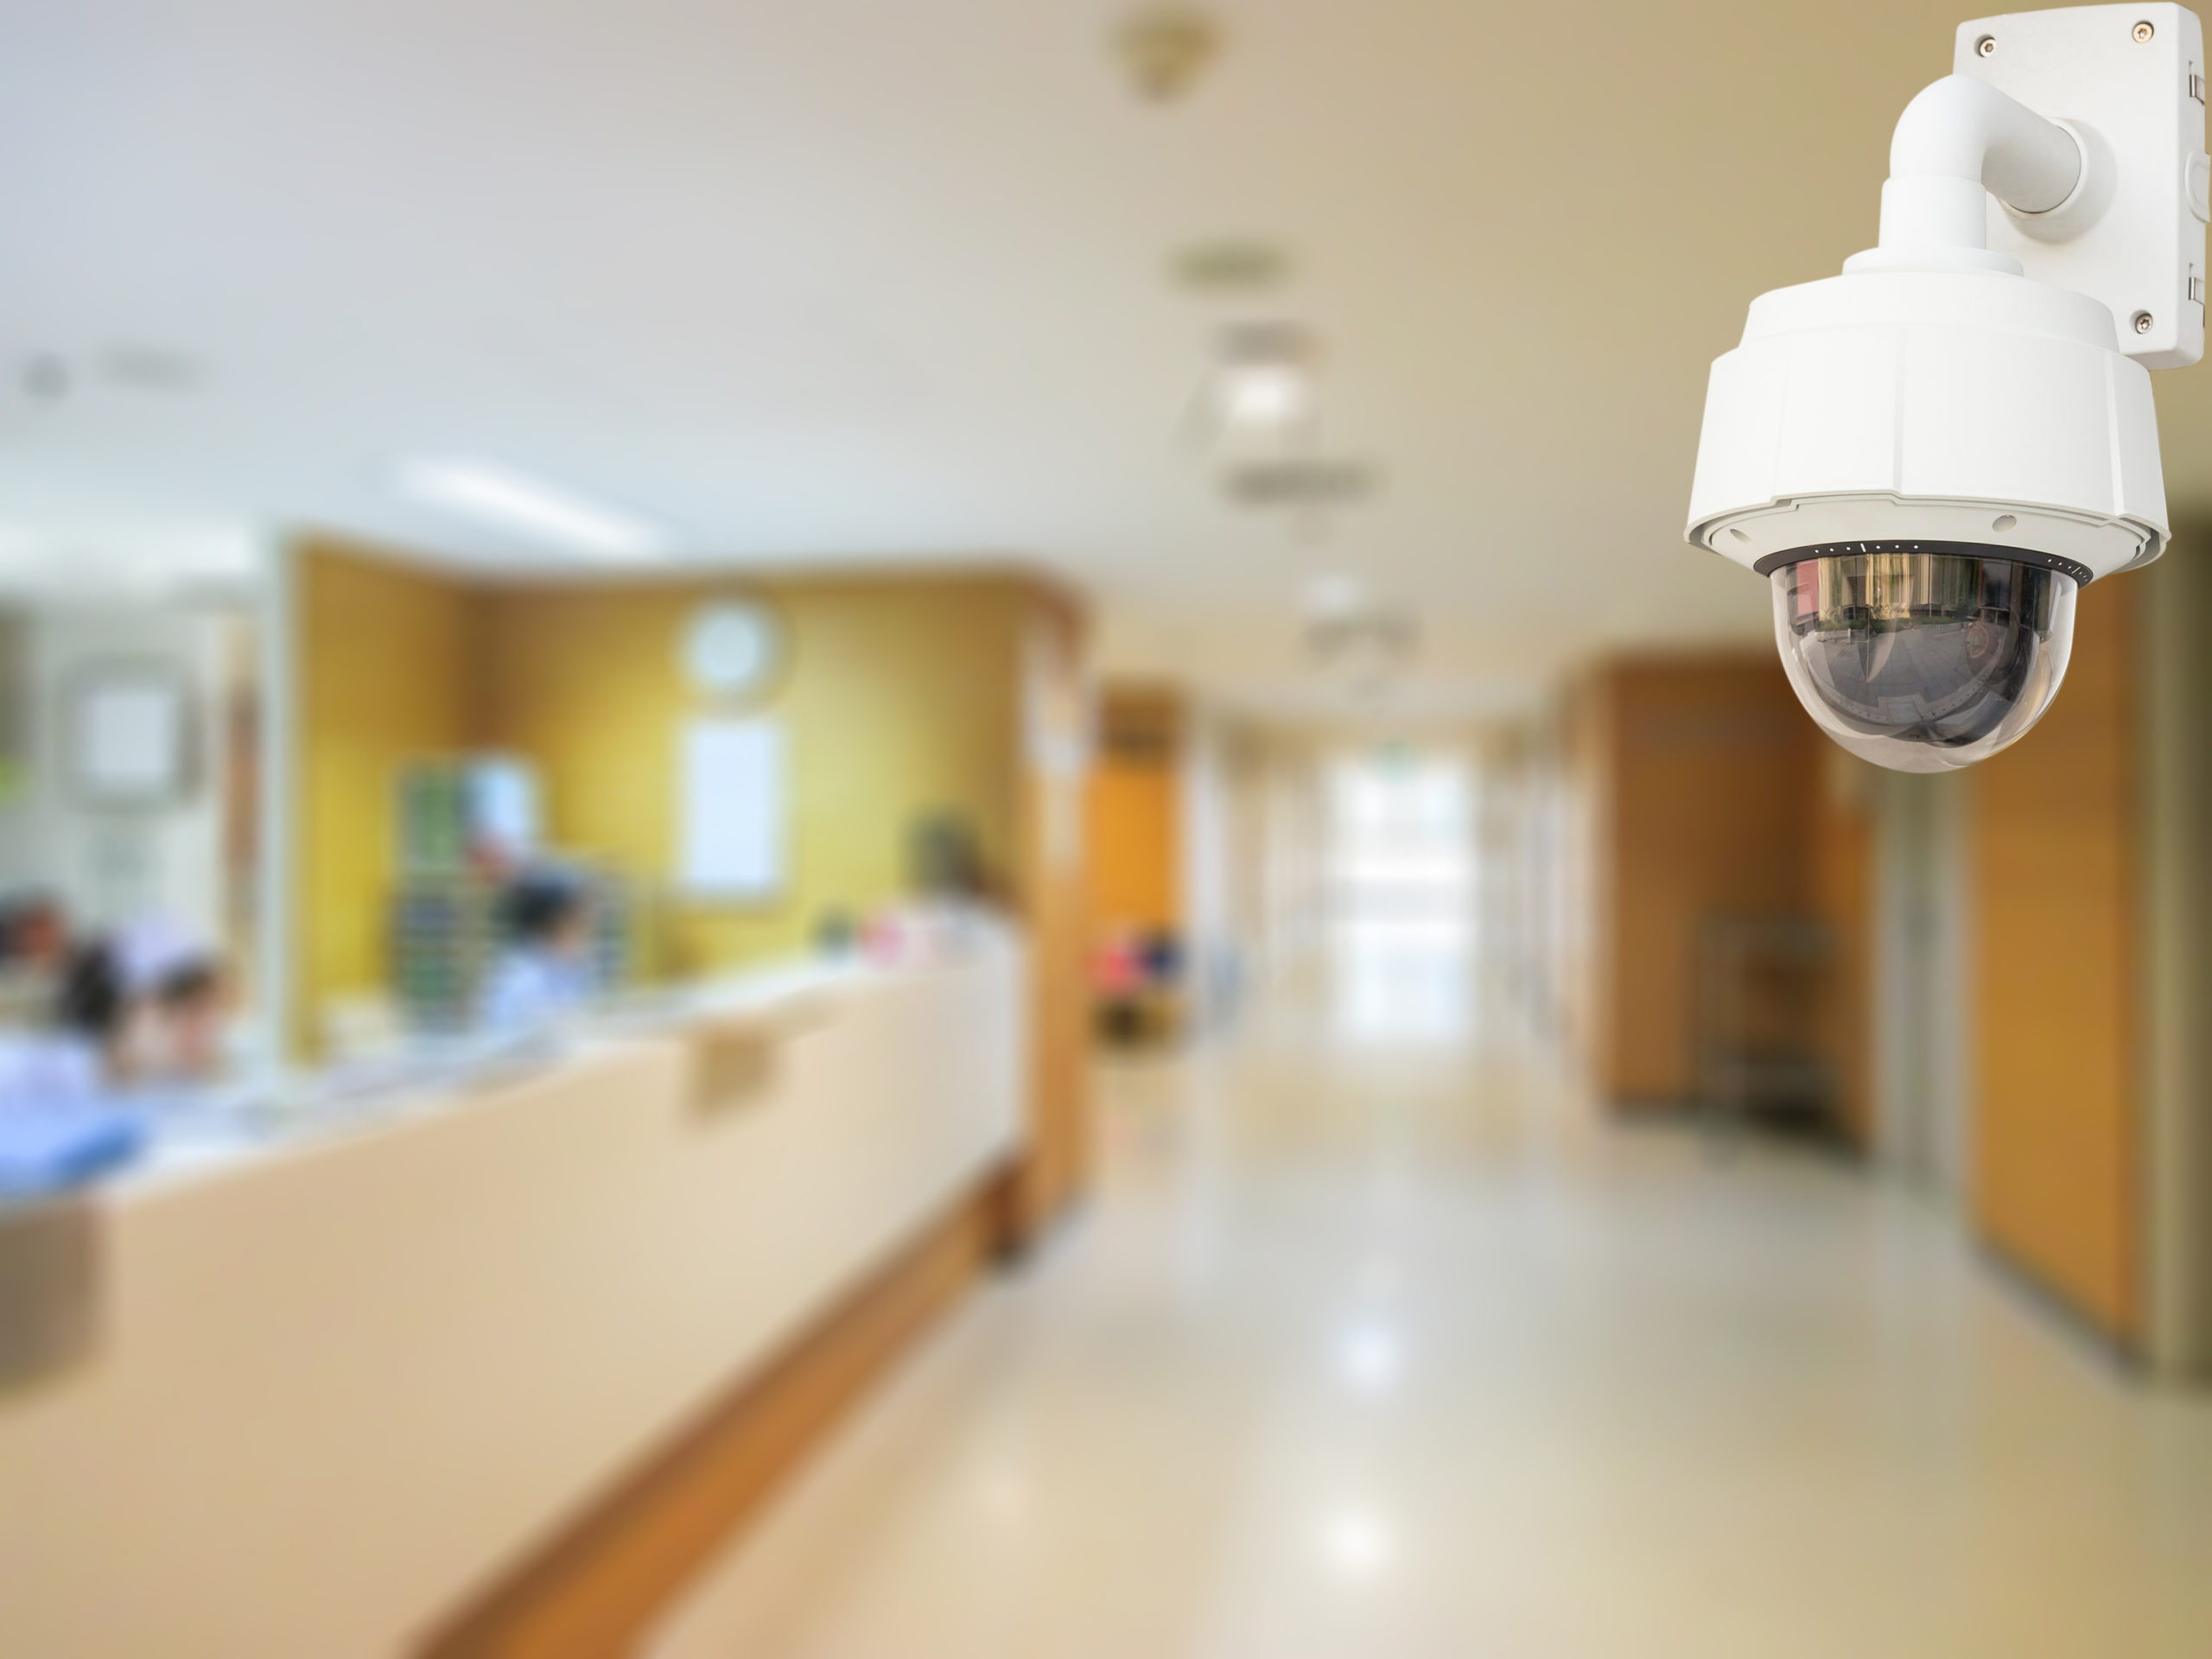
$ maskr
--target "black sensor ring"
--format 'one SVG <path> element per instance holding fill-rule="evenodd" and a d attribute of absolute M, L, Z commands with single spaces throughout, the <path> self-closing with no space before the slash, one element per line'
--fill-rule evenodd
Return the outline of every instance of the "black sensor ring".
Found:
<path fill-rule="evenodd" d="M 1804 546 L 1763 556 L 1751 567 L 1760 575 L 1810 560 L 1881 554 L 1923 554 L 1989 559 L 2047 569 L 2068 575 L 2081 588 L 2094 579 L 2090 568 L 2066 556 L 2007 545 L 1923 539 L 1847 541 Z"/>

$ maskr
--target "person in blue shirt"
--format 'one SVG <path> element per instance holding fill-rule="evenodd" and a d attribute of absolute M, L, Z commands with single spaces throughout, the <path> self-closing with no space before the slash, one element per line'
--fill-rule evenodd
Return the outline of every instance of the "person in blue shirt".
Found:
<path fill-rule="evenodd" d="M 541 871 L 519 875 L 505 893 L 500 910 L 505 946 L 488 976 L 481 1000 L 480 1021 L 486 1029 L 505 1033 L 531 1030 L 549 1024 L 588 1003 L 599 987 L 591 954 L 593 916 L 589 891 L 575 880 L 558 872 Z"/>

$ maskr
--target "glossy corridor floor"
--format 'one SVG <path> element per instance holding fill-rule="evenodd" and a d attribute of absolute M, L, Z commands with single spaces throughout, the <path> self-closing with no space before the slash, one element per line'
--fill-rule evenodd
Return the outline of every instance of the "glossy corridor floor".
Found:
<path fill-rule="evenodd" d="M 1597 1124 L 1526 1050 L 1473 1019 L 1449 963 L 1382 955 L 1250 1014 L 1236 1033 L 1184 1058 L 1107 1064 L 1101 1078 L 1106 1147 L 1094 1202 L 1046 1254 L 965 1304 L 668 1621 L 658 1659 L 2140 1659 L 2212 1656 L 2212 1407 L 2133 1385 L 1987 1272 L 1929 1205 L 1853 1169 L 1769 1148 L 1726 1153 L 1688 1133 Z"/>

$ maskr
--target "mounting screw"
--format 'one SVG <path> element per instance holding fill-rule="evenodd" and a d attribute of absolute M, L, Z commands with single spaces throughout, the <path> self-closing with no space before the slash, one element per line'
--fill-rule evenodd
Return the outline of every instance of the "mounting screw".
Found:
<path fill-rule="evenodd" d="M 2156 32 L 2152 22 L 2146 19 L 2135 23 L 2133 29 L 2133 38 L 2139 43 L 2146 43 L 2152 40 Z"/>
<path fill-rule="evenodd" d="M 2148 311 L 2139 311 L 2133 315 L 2133 322 L 2134 331 L 2139 334 L 2147 334 L 2153 327 L 2153 317 Z"/>
<path fill-rule="evenodd" d="M 1984 59 L 1993 55 L 1997 48 L 1997 42 L 1993 35 L 1985 35 L 1978 39 L 1975 47 L 1976 53 Z"/>

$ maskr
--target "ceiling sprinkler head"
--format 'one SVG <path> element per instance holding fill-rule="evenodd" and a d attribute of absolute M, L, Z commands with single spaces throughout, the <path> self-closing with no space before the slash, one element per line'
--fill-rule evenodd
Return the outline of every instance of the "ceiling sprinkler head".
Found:
<path fill-rule="evenodd" d="M 1222 35 L 1211 17 L 1197 7 L 1170 3 L 1143 6 L 1129 15 L 1113 36 L 1113 47 L 1141 96 L 1155 104 L 1173 101 L 1185 93 L 1219 52 Z"/>

